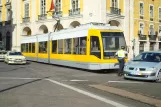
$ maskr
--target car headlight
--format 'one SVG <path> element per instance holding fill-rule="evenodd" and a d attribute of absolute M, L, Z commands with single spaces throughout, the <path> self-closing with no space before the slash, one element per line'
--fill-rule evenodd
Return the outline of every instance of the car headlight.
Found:
<path fill-rule="evenodd" d="M 155 67 L 151 68 L 146 69 L 149 71 L 157 71 L 159 69 Z"/>
<path fill-rule="evenodd" d="M 156 74 L 156 72 L 153 72 L 149 75 L 151 76 L 155 76 Z"/>

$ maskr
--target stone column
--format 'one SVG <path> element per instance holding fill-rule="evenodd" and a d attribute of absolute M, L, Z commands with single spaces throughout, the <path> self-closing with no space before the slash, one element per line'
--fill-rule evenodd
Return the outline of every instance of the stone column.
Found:
<path fill-rule="evenodd" d="M 150 42 L 148 41 L 146 42 L 145 43 L 144 50 L 147 51 L 151 50 L 150 49 Z"/>
<path fill-rule="evenodd" d="M 137 56 L 139 53 L 139 47 L 140 43 L 138 38 L 136 38 L 135 47 L 134 56 Z"/>
<path fill-rule="evenodd" d="M 156 42 L 154 46 L 154 51 L 158 51 L 159 49 L 159 42 Z"/>

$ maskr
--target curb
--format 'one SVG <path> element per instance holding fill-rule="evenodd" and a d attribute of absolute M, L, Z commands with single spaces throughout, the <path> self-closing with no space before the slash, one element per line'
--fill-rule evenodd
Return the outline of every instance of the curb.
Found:
<path fill-rule="evenodd" d="M 154 105 L 158 107 L 161 107 L 161 100 L 145 96 L 140 94 L 134 93 L 124 90 L 108 86 L 104 85 L 100 85 L 102 84 L 98 85 L 88 85 L 91 87 L 96 88 L 101 90 L 106 91 L 110 93 L 118 95 L 124 97 L 131 98 L 131 99 L 139 101 L 145 103 L 152 105 Z"/>

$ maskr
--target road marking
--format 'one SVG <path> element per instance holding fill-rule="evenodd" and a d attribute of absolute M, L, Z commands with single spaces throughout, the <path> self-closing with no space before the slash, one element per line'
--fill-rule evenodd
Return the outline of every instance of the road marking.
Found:
<path fill-rule="evenodd" d="M 86 91 L 84 91 L 80 89 L 73 87 L 69 85 L 64 84 L 53 80 L 51 79 L 44 79 L 47 80 L 53 83 L 67 88 L 77 92 L 85 95 L 98 100 L 104 102 L 108 104 L 110 104 L 116 107 L 128 107 L 124 105 L 123 105 L 112 100 L 110 100 L 106 98 L 104 98 L 99 96 Z"/>
<path fill-rule="evenodd" d="M 39 79 L 43 79 L 41 78 L 25 78 L 13 77 L 0 77 L 0 79 L 13 79 L 17 80 L 15 79 L 20 80 L 30 80 Z"/>
<path fill-rule="evenodd" d="M 87 80 L 69 80 L 74 82 L 81 81 L 89 81 Z"/>
<path fill-rule="evenodd" d="M 143 84 L 145 82 L 139 82 L 127 81 L 108 81 L 108 83 L 136 83 Z"/>

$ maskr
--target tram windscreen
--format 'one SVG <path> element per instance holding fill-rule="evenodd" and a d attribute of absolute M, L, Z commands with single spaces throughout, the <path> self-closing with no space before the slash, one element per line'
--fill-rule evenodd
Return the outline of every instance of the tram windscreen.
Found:
<path fill-rule="evenodd" d="M 110 58 L 114 57 L 115 54 L 117 50 L 118 50 L 122 47 L 120 46 L 125 46 L 126 48 L 126 44 L 125 39 L 123 33 L 124 32 L 101 32 L 103 44 L 104 56 L 104 58 Z"/>

